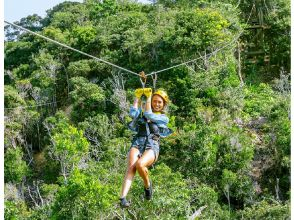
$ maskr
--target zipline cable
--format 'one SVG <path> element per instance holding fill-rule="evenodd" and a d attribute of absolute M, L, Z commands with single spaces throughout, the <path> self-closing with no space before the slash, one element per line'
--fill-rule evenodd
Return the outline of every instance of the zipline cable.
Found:
<path fill-rule="evenodd" d="M 112 66 L 125 71 L 132 74 L 139 76 L 143 88 L 145 87 L 147 76 L 151 75 L 153 82 L 153 86 L 155 90 L 156 86 L 157 74 L 180 66 L 185 65 L 189 63 L 194 62 L 202 58 L 204 58 L 204 56 L 201 56 L 195 59 L 184 62 L 164 69 L 156 71 L 154 71 L 149 74 L 145 74 L 142 70 L 139 74 L 132 71 L 116 65 L 107 61 L 101 59 L 81 51 L 61 43 L 55 40 L 49 38 L 42 35 L 29 30 L 25 28 L 10 22 L 6 21 L 3 21 L 6 23 L 10 25 L 18 28 L 25 31 L 42 38 L 48 41 L 52 42 L 61 46 L 79 53 L 94 59 Z M 52 102 L 50 103 L 46 103 L 38 105 L 30 106 L 20 106 L 12 108 L 4 108 L 5 110 L 12 109 L 17 109 L 34 108 L 34 107 L 50 105 L 55 103 L 56 105 L 56 102 Z M 233 43 L 241 36 L 244 31 L 244 29 L 236 38 L 226 45 L 206 55 L 205 56 L 206 57 L 210 55 L 212 55 L 227 47 Z M 246 24 L 247 25 L 252 14 L 252 12 L 255 6 L 255 4 L 253 4 L 248 18 Z"/>
<path fill-rule="evenodd" d="M 229 46 L 234 43 L 235 43 L 238 38 L 239 38 L 241 34 L 240 34 L 229 43 L 222 47 L 210 53 L 205 55 L 206 56 L 199 56 L 199 57 L 192 60 L 187 61 L 170 67 L 160 70 L 152 72 L 151 73 L 146 75 L 147 76 L 152 75 L 166 71 L 171 69 L 176 68 L 180 66 L 186 65 L 186 64 L 194 62 L 200 59 L 204 58 L 208 56 L 213 55 Z"/>
<path fill-rule="evenodd" d="M 201 56 L 195 59 L 184 62 L 164 69 L 156 71 L 154 71 L 149 74 L 145 74 L 142 70 L 139 74 L 132 71 L 119 66 L 104 60 L 71 47 L 67 45 L 61 43 L 55 40 L 49 38 L 42 35 L 29 30 L 25 28 L 7 21 L 3 21 L 6 23 L 10 25 L 18 28 L 25 31 L 49 41 L 61 46 L 79 53 L 94 59 L 112 66 L 132 74 L 139 76 L 143 89 L 145 86 L 147 77 L 150 75 L 152 76 L 154 90 L 156 86 L 157 74 L 183 65 L 187 65 L 189 63 L 194 62 L 202 58 L 215 54 L 220 51 L 224 49 L 235 42 L 243 34 L 244 30 L 235 38 L 230 42 L 224 46 L 204 56 Z M 13 108 L 3 108 L 6 109 L 18 109 L 31 108 L 35 107 L 49 105 L 57 102 L 53 102 L 51 103 L 46 103 L 38 105 L 32 106 L 21 106 Z M 248 18 L 246 24 L 247 25 L 252 14 L 254 7 L 255 9 L 255 4 L 253 4 Z"/>
<path fill-rule="evenodd" d="M 18 28 L 25 31 L 37 36 L 46 40 L 52 42 L 61 46 L 79 53 L 83 55 L 87 56 L 96 60 L 107 64 L 122 70 L 135 75 L 140 76 L 139 74 L 125 68 L 119 66 L 110 62 L 104 60 L 100 58 L 98 58 L 94 56 L 81 51 L 64 44 L 57 41 L 44 36 L 40 34 L 34 32 L 21 26 L 15 24 L 4 20 L 4 22 L 10 25 Z"/>
<path fill-rule="evenodd" d="M 59 42 L 55 40 L 49 38 L 25 28 L 10 22 L 6 21 L 3 21 L 6 23 L 10 25 L 18 28 L 37 36 L 66 48 L 74 51 L 94 59 L 112 66 L 127 72 L 138 76 L 141 77 L 141 75 L 132 71 L 109 62 L 102 59 L 86 53 Z M 164 69 L 156 71 L 154 71 L 150 73 L 145 75 L 146 77 L 150 75 L 152 75 L 166 71 L 177 67 L 185 65 L 189 63 L 194 62 L 202 58 L 204 58 L 204 56 L 203 56 L 198 57 L 198 58 L 181 63 Z M 224 49 L 233 43 L 241 36 L 244 31 L 241 31 L 241 33 L 229 43 L 222 47 L 206 55 L 205 57 L 211 55 L 215 54 L 220 51 Z M 246 24 L 246 26 L 252 14 L 252 12 L 255 6 L 255 4 L 254 3 L 251 9 L 250 14 L 247 20 Z"/>
<path fill-rule="evenodd" d="M 206 56 L 201 56 L 195 59 L 190 60 L 173 66 L 160 70 L 151 72 L 151 73 L 145 75 L 147 76 L 152 75 L 166 71 L 171 69 L 176 68 L 180 66 L 186 65 L 186 64 L 194 62 L 198 60 L 206 57 L 217 53 L 222 50 L 234 43 L 235 43 L 244 32 L 246 30 L 243 30 L 230 42 L 222 47 L 210 53 L 205 55 Z M 252 15 L 253 10 L 255 7 L 255 2 L 252 6 L 250 13 L 246 22 L 245 25 L 247 25 Z"/>

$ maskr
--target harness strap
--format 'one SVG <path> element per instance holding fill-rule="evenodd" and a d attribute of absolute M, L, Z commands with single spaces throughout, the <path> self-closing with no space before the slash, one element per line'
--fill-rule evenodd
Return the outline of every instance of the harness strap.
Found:
<path fill-rule="evenodd" d="M 145 122 L 146 129 L 147 137 L 151 134 L 150 131 L 149 125 L 147 121 L 147 118 L 146 120 L 146 124 Z"/>

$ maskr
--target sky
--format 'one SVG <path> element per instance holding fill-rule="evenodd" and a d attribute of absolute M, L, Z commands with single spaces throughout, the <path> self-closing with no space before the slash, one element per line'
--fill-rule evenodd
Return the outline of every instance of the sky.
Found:
<path fill-rule="evenodd" d="M 16 0 L 4 0 L 4 20 L 11 22 L 18 21 L 22 18 L 28 16 L 28 15 L 37 14 L 43 17 L 46 15 L 46 10 L 47 10 L 62 2 L 64 2 L 64 0 L 22 0 L 24 1 Z M 83 2 L 83 0 L 70 0 L 73 2 Z M 146 3 L 149 1 L 147 0 L 137 0 L 140 2 Z"/>

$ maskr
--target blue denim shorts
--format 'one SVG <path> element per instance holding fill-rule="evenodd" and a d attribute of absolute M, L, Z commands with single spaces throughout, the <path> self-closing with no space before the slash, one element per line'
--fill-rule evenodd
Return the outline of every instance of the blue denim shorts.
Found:
<path fill-rule="evenodd" d="M 133 140 L 132 141 L 131 148 L 133 147 L 137 148 L 140 152 L 140 153 L 139 157 L 141 157 L 144 152 L 149 149 L 153 150 L 155 158 L 155 162 L 158 159 L 160 147 L 159 149 L 159 139 L 156 138 L 155 139 L 153 134 L 148 135 L 150 136 L 134 136 Z"/>

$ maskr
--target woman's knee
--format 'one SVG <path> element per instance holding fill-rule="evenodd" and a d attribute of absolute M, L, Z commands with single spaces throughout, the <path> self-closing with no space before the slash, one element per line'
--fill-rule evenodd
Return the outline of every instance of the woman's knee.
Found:
<path fill-rule="evenodd" d="M 136 164 L 136 168 L 139 169 L 146 167 L 147 168 L 153 164 L 156 159 L 156 157 L 153 150 L 150 149 L 150 150 L 145 151 L 142 157 L 138 160 Z"/>
<path fill-rule="evenodd" d="M 146 164 L 144 163 L 145 162 L 139 159 L 136 164 L 136 169 L 142 171 L 140 170 L 144 170 L 146 168 Z"/>
<path fill-rule="evenodd" d="M 127 173 L 135 173 L 136 171 L 136 162 L 135 164 L 128 166 L 127 171 Z"/>

